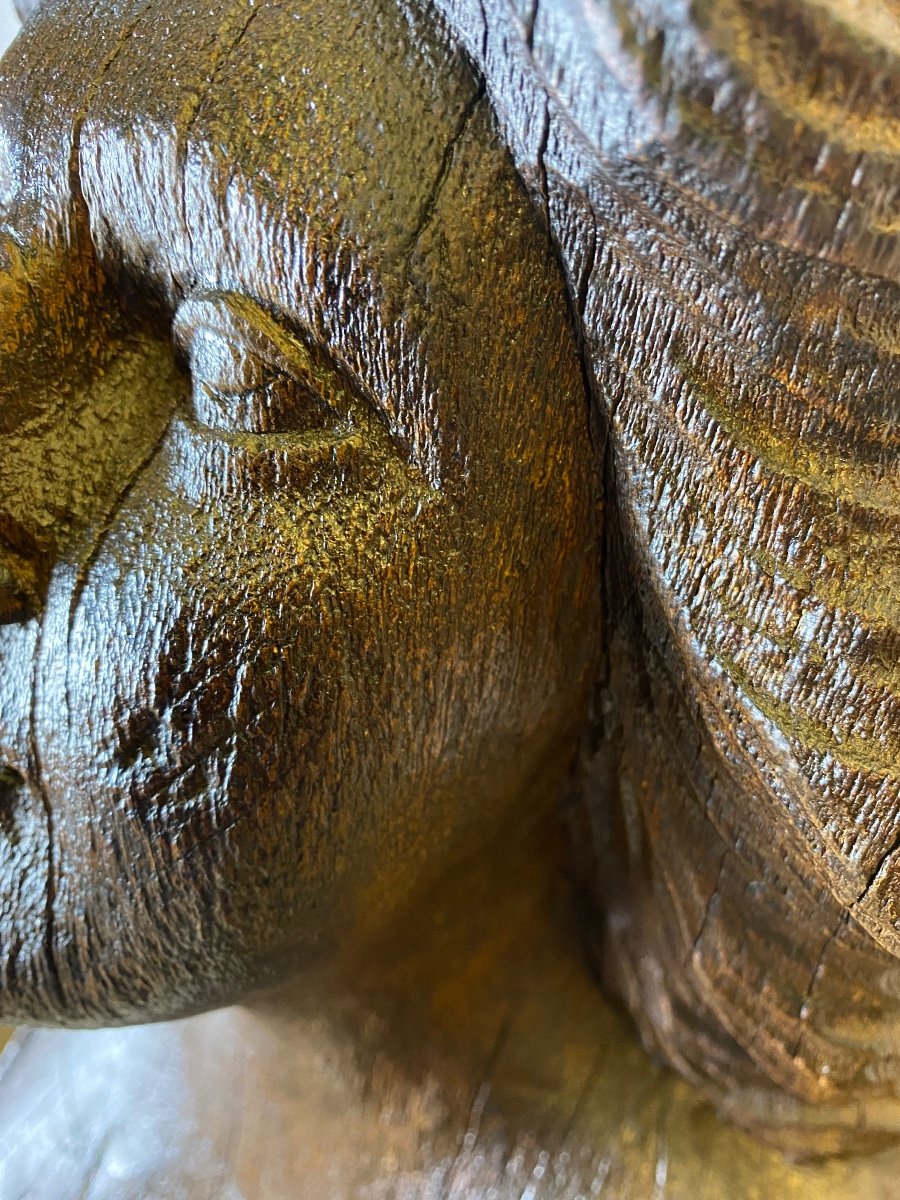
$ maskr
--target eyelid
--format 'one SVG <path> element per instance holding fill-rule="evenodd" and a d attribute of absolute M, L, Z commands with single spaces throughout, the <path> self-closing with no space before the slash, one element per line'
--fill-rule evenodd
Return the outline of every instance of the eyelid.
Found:
<path fill-rule="evenodd" d="M 207 328 L 201 328 L 193 336 L 190 357 L 192 369 L 196 369 L 198 363 L 202 365 L 204 378 L 223 378 L 230 375 L 236 392 L 250 391 L 263 386 L 273 373 L 282 373 L 276 368 L 272 368 L 256 350 L 247 348 L 239 353 L 235 341 Z"/>
<path fill-rule="evenodd" d="M 354 421 L 360 410 L 354 402 L 357 392 L 344 373 L 321 348 L 298 337 L 247 296 L 229 292 L 210 292 L 188 298 L 179 308 L 173 323 L 173 338 L 190 366 L 196 389 L 204 384 L 207 397 L 221 401 L 224 414 L 229 397 L 235 401 L 263 393 L 267 387 L 292 386 L 321 399 L 320 425 L 323 430 L 329 423 L 329 413 L 334 423 Z M 300 428 L 243 430 L 250 433 L 303 432 Z M 217 421 L 210 422 L 213 427 L 224 430 Z"/>
<path fill-rule="evenodd" d="M 227 291 L 205 291 L 191 295 L 180 304 L 174 318 L 173 327 L 176 343 L 184 343 L 192 333 L 202 328 L 225 332 L 230 326 L 242 334 L 249 332 L 251 339 L 259 344 L 252 348 L 263 351 L 268 347 L 272 353 L 290 358 L 293 354 L 309 352 L 303 342 L 262 306 L 242 293 Z"/>

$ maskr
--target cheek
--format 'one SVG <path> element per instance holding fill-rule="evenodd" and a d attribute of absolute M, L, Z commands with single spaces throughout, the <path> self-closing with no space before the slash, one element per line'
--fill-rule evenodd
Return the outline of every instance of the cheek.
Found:
<path fill-rule="evenodd" d="M 372 479 L 371 471 L 310 481 L 306 491 L 257 486 L 244 469 L 230 478 L 196 446 L 190 473 L 177 438 L 133 491 L 101 543 L 79 568 L 57 570 L 44 619 L 35 714 L 44 781 L 58 818 L 58 850 L 72 875 L 113 873 L 137 854 L 173 870 L 196 854 L 239 850 L 244 859 L 288 858 L 309 875 L 321 876 L 359 832 L 359 813 L 387 772 L 385 756 L 416 766 L 405 748 L 416 741 L 423 678 L 443 639 L 436 619 L 446 590 L 434 575 L 452 537 L 438 499 L 417 495 L 402 471 Z"/>
<path fill-rule="evenodd" d="M 357 451 L 311 469 L 269 456 L 232 455 L 176 424 L 157 458 L 132 488 L 101 540 L 54 574 L 42 630 L 35 707 L 35 738 L 54 822 L 57 923 L 72 935 L 86 919 L 93 938 L 78 960 L 124 971 L 129 947 L 118 948 L 123 929 L 132 948 L 201 943 L 215 957 L 224 940 L 238 962 L 287 939 L 320 937 L 341 912 L 356 911 L 371 881 L 385 878 L 384 897 L 395 896 L 397 876 L 429 870 L 464 829 L 479 837 L 491 827 L 499 796 L 516 795 L 543 741 L 555 735 L 562 660 L 547 611 L 529 600 L 535 582 L 525 567 L 536 539 L 482 506 L 449 503 L 398 462 Z"/>

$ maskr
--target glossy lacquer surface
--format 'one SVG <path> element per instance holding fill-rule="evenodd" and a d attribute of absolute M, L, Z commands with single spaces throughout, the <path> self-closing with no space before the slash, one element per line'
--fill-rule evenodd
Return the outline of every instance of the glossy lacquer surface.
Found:
<path fill-rule="evenodd" d="M 898 16 L 892 4 L 710 2 L 691 4 L 446 4 L 482 70 L 521 169 L 549 219 L 582 324 L 594 398 L 606 438 L 605 668 L 598 692 L 602 729 L 590 758 L 582 839 L 584 877 L 598 898 L 597 954 L 648 1043 L 713 1097 L 719 1109 L 789 1145 L 828 1150 L 892 1137 L 896 1129 L 898 985 L 898 567 L 900 551 L 897 354 Z"/>
<path fill-rule="evenodd" d="M 0 98 L 0 486 L 1 1018 L 48 1025 L 117 1026 L 248 1005 L 136 1030 L 23 1033 L 3 1060 L 0 1178 L 9 1195 L 615 1197 L 889 1196 L 896 1177 L 898 760 L 897 141 L 900 23 L 891 5 L 707 0 L 690 5 L 563 0 L 408 3 L 67 3 L 41 5 L 4 61 Z M 605 995 L 624 1001 L 655 1066 Z"/>

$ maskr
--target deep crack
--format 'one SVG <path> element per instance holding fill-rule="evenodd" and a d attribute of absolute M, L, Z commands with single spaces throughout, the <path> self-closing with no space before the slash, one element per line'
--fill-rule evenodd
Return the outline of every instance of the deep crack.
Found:
<path fill-rule="evenodd" d="M 485 96 L 486 90 L 484 79 L 480 77 L 478 85 L 473 95 L 463 108 L 453 134 L 445 146 L 436 175 L 422 205 L 412 233 L 403 248 L 403 255 L 408 263 L 422 235 L 433 217 L 439 196 L 451 169 L 456 148 L 463 136 L 468 125 Z"/>

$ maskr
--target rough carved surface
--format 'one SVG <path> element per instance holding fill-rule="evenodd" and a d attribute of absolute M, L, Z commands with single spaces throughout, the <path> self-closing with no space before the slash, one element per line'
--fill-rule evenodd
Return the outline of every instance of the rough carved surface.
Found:
<path fill-rule="evenodd" d="M 20 1032 L 0 1078 L 0 1195 L 45 1200 L 297 1200 L 704 1200 L 895 1200 L 898 1150 L 813 1163 L 794 1163 L 716 1117 L 694 1089 L 647 1056 L 581 964 L 568 889 L 560 881 L 553 840 L 543 830 L 531 845 L 506 842 L 489 870 L 457 869 L 441 892 L 417 912 L 352 987 L 364 1009 L 331 986 L 326 1000 L 303 998 L 274 1020 L 263 1008 L 222 1010 L 183 1022 L 121 1030 Z"/>
<path fill-rule="evenodd" d="M 524 1195 L 718 1196 L 727 1177 L 735 1194 L 888 1195 L 893 1162 L 799 1175 L 700 1113 L 685 1087 L 637 1064 L 558 924 L 506 908 L 548 899 L 539 843 L 517 860 L 516 838 L 567 798 L 579 882 L 597 904 L 584 923 L 596 960 L 635 1018 L 645 1042 L 740 1123 L 797 1153 L 870 1148 L 898 1132 L 898 720 L 897 229 L 900 25 L 895 9 L 833 0 L 700 0 L 690 3 L 476 0 L 418 4 L 65 3 L 47 3 L 5 61 L 0 110 L 2 435 L 0 535 L 3 1012 L 35 1020 L 88 1025 L 172 1016 L 231 1000 L 295 967 L 307 972 L 305 1005 L 326 1007 L 320 1045 L 357 1047 L 317 1110 L 346 1194 Z M 301 1017 L 256 1036 L 232 1082 L 293 1061 L 289 1095 L 315 1056 Z M 168 1035 L 191 1048 L 174 1088 L 195 1097 L 199 1146 L 217 1082 L 208 1055 L 215 1022 Z M 272 1194 L 314 1171 L 300 1107 L 281 1104 L 299 1158 Z M 41 1095 L 43 1042 L 32 1036 L 13 1062 Z M 192 1178 L 185 1140 L 169 1194 L 200 1195 L 211 1165 Z M 377 1129 L 412 1078 L 395 1145 Z M 372 1012 L 407 1038 L 364 1036 Z M 580 781 L 569 778 L 577 736 L 584 733 Z M 541 1072 L 550 1049 L 572 1069 Z M 127 1084 L 141 1090 L 141 1050 Z M 69 1093 L 88 1105 L 74 1068 Z"/>
<path fill-rule="evenodd" d="M 606 426 L 608 665 L 599 693 L 603 730 L 589 805 L 598 863 L 586 866 L 606 912 L 605 966 L 651 1044 L 747 1123 L 772 1121 L 780 1138 L 793 1120 L 810 1124 L 809 1146 L 826 1148 L 897 1130 L 900 762 L 898 687 L 900 526 L 897 220 L 900 26 L 893 6 L 737 0 L 693 4 L 558 2 L 469 4 L 445 4 L 482 71 L 521 168 L 549 217 L 583 325 L 596 399 Z M 608 820 L 609 795 L 616 795 L 619 823 Z M 779 1088 L 799 1101 L 784 1108 Z"/>

